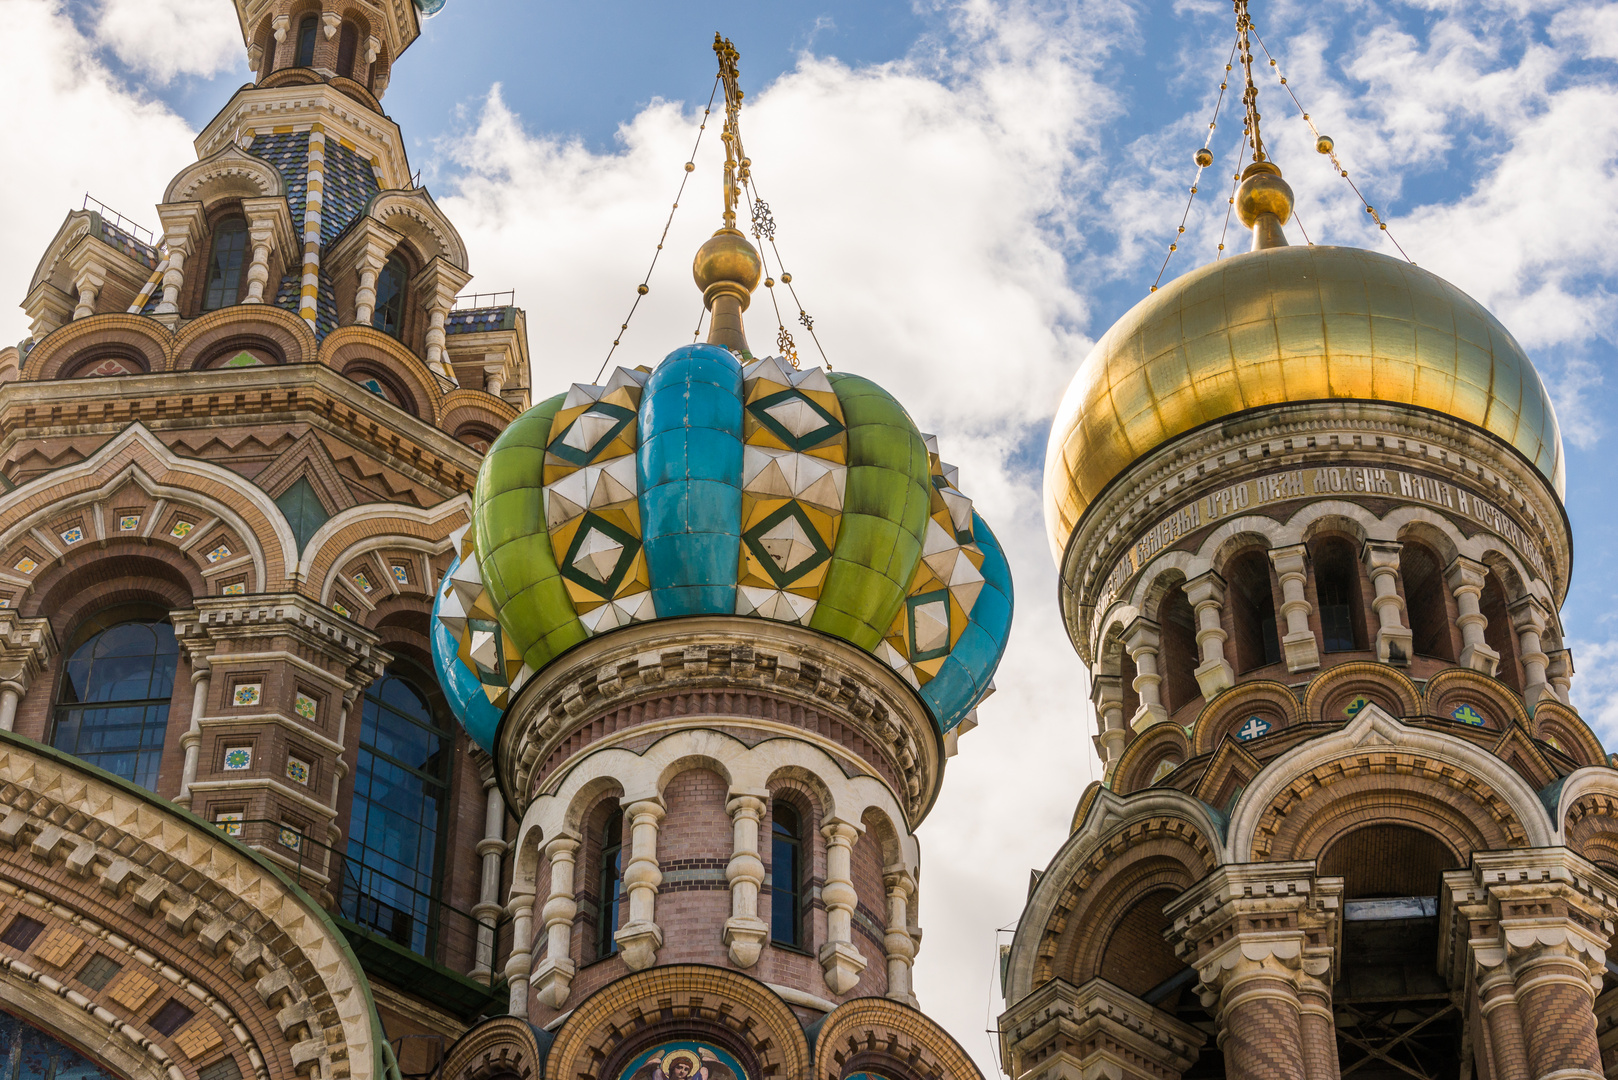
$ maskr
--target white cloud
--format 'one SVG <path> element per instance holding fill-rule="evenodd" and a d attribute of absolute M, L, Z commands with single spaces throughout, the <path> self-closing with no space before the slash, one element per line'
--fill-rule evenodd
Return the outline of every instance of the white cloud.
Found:
<path fill-rule="evenodd" d="M 10 299 L 0 320 L 0 343 L 12 344 L 27 335 L 27 319 L 14 305 L 24 298 L 36 263 L 68 211 L 77 208 L 85 191 L 149 228 L 157 225 L 154 206 L 172 175 L 194 157 L 189 126 L 160 103 L 139 96 L 120 84 L 97 57 L 93 44 L 77 30 L 60 5 L 49 0 L 0 0 L 0 94 L 8 103 L 6 138 L 26 165 L 0 170 L 0 235 L 5 238 L 6 259 L 0 260 L 0 294 Z"/>
<path fill-rule="evenodd" d="M 1568 644 L 1573 653 L 1577 670 L 1570 689 L 1572 702 L 1606 747 L 1611 749 L 1618 740 L 1618 638 L 1601 641 L 1570 640 Z"/>
<path fill-rule="evenodd" d="M 150 77 L 156 84 L 163 85 L 180 75 L 213 76 L 235 65 L 245 66 L 245 54 L 240 25 L 231 5 L 215 0 L 100 0 L 94 19 L 97 40 L 131 68 Z"/>

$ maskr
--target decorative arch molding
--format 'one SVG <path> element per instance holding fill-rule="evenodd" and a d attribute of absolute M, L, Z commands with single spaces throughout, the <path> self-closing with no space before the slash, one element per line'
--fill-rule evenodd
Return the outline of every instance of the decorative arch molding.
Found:
<path fill-rule="evenodd" d="M 614 1079 L 635 1054 L 670 1038 L 707 1038 L 743 1052 L 739 1056 L 761 1076 L 791 1078 L 811 1075 L 811 1054 L 800 1021 L 787 1003 L 762 983 L 739 973 L 707 965 L 679 964 L 651 968 L 614 981 L 581 1002 L 560 1026 L 545 1063 L 543 1080 L 571 1080 L 582 1075 Z M 663 1003 L 672 998 L 680 1003 L 680 1016 L 669 1016 Z"/>
<path fill-rule="evenodd" d="M 1475 671 L 1457 667 L 1444 669 L 1428 681 L 1425 687 L 1423 709 L 1427 714 L 1443 718 L 1454 719 L 1452 713 L 1463 705 L 1476 703 L 1495 716 L 1497 730 L 1507 730 L 1514 721 L 1530 732 L 1534 730 L 1521 698 L 1498 680 Z"/>
<path fill-rule="evenodd" d="M 146 316 L 109 312 L 67 322 L 46 335 L 29 353 L 23 362 L 21 377 L 27 381 L 42 381 L 60 378 L 65 369 L 75 366 L 94 352 L 128 350 L 143 357 L 147 372 L 170 371 L 174 338 L 163 325 Z"/>
<path fill-rule="evenodd" d="M 216 519 L 230 527 L 248 548 L 251 565 L 261 589 L 283 588 L 296 561 L 296 543 L 289 526 L 269 496 L 246 479 L 218 465 L 176 455 L 142 424 L 136 421 L 83 461 L 49 472 L 0 497 L 0 519 L 12 522 L 0 536 L 0 548 L 31 532 L 38 536 L 38 525 L 72 507 L 98 502 L 111 496 L 126 482 L 135 482 L 155 500 L 187 502 L 209 511 Z M 19 583 L 31 588 L 31 580 Z"/>
<path fill-rule="evenodd" d="M 462 271 L 467 270 L 468 262 L 464 242 L 450 221 L 439 209 L 426 188 L 384 190 L 374 197 L 367 209 L 368 214 L 382 224 L 403 236 L 415 249 L 424 264 L 440 256 Z"/>
<path fill-rule="evenodd" d="M 1167 772 L 1160 773 L 1160 767 L 1166 762 L 1173 762 L 1170 771 L 1186 762 L 1191 756 L 1191 747 L 1183 729 L 1173 722 L 1155 724 L 1143 729 L 1129 742 L 1119 760 L 1113 775 L 1114 788 L 1124 794 L 1150 787 Z"/>
<path fill-rule="evenodd" d="M 1298 848 L 1318 836 L 1324 842 L 1323 826 L 1305 837 L 1279 836 L 1284 820 L 1307 801 L 1334 798 L 1337 783 L 1367 776 L 1397 777 L 1390 785 L 1408 796 L 1423 788 L 1435 814 L 1448 807 L 1445 818 L 1460 827 L 1469 821 L 1477 834 L 1472 842 L 1501 847 L 1539 847 L 1553 844 L 1553 827 L 1538 797 L 1521 776 L 1493 754 L 1453 735 L 1407 726 L 1374 704 L 1367 706 L 1339 731 L 1312 739 L 1270 762 L 1242 793 L 1232 810 L 1223 860 L 1229 862 L 1272 861 L 1305 858 Z M 1470 814 L 1454 810 L 1457 800 L 1469 804 Z M 1388 803 L 1376 802 L 1372 811 L 1387 814 Z M 1313 809 L 1305 816 L 1325 818 Z M 1363 784 L 1354 787 L 1363 796 Z"/>
<path fill-rule="evenodd" d="M 481 423 L 491 427 L 498 432 L 515 420 L 520 413 L 519 409 L 503 399 L 481 390 L 460 387 L 443 396 L 440 406 L 442 413 L 442 427 L 452 434 L 465 425 L 472 423 Z"/>
<path fill-rule="evenodd" d="M 172 352 L 175 370 L 192 370 L 213 357 L 221 345 L 234 337 L 261 338 L 272 346 L 270 351 L 280 353 L 283 363 L 304 363 L 315 359 L 318 348 L 313 330 L 294 313 L 266 303 L 233 305 L 209 312 L 186 324 L 175 337 Z"/>
<path fill-rule="evenodd" d="M 852 1074 L 871 1072 L 898 1080 L 981 1080 L 982 1076 L 969 1056 L 943 1028 L 921 1012 L 905 1004 L 886 998 L 864 997 L 843 1002 L 821 1022 L 815 1041 L 812 1076 L 817 1080 L 840 1080 Z"/>
<path fill-rule="evenodd" d="M 1223 824 L 1212 809 L 1191 796 L 1172 788 L 1153 788 L 1124 797 L 1093 783 L 1078 806 L 1073 832 L 1038 879 L 1019 922 L 1013 942 L 1005 983 L 1005 1000 L 1019 1001 L 1052 976 L 1055 943 L 1072 919 L 1080 893 L 1088 890 L 1099 872 L 1116 859 L 1129 857 L 1130 850 L 1144 839 L 1165 839 L 1185 851 L 1188 881 L 1198 880 L 1222 863 Z"/>
<path fill-rule="evenodd" d="M 323 909 L 270 863 L 179 808 L 60 752 L 8 732 L 0 734 L 0 798 L 7 812 L 0 828 L 0 894 L 51 930 L 23 949 L 9 949 L 0 965 L 0 995 L 79 1042 L 123 1061 L 132 1077 L 183 1080 L 195 1072 L 179 1068 L 175 1057 L 214 1056 L 223 1045 L 261 1080 L 307 1071 L 320 1080 L 346 1073 L 350 1080 L 382 1080 L 387 1073 L 385 1041 L 365 977 L 344 939 Z M 48 939 L 87 960 L 91 950 L 122 960 L 124 970 L 102 994 L 84 998 L 35 964 Z M 196 1039 L 188 1043 L 146 1028 L 140 1017 L 165 992 L 191 1003 Z M 152 984 L 132 1010 L 118 988 L 134 978 Z"/>
<path fill-rule="evenodd" d="M 440 553 L 450 544 L 453 533 L 470 522 L 471 497 L 464 493 L 429 508 L 419 508 L 389 503 L 366 503 L 343 510 L 324 523 L 309 539 L 296 566 L 298 579 L 309 585 L 322 603 L 328 602 L 344 565 L 353 557 L 382 547 L 402 547 L 432 555 Z M 377 522 L 385 522 L 386 533 L 375 532 Z M 414 533 L 404 532 L 403 527 L 414 526 Z"/>
<path fill-rule="evenodd" d="M 367 325 L 351 324 L 332 331 L 319 346 L 319 361 L 340 374 L 344 374 L 356 364 L 368 363 L 387 373 L 409 396 L 415 417 L 442 428 L 444 397 L 436 376 L 427 367 L 424 361 L 397 340 Z"/>
<path fill-rule="evenodd" d="M 1259 715 L 1272 724 L 1269 735 L 1304 721 L 1303 708 L 1289 687 L 1277 681 L 1256 679 L 1239 683 L 1206 704 L 1194 723 L 1194 737 L 1190 752 L 1195 756 L 1213 752 L 1227 733 L 1238 727 L 1251 715 Z"/>
<path fill-rule="evenodd" d="M 542 1075 L 553 1036 L 523 1019 L 510 1015 L 489 1018 L 465 1032 L 448 1050 L 438 1073 L 441 1080 L 503 1080 L 536 1078 Z"/>
<path fill-rule="evenodd" d="M 1359 691 L 1382 692 L 1407 716 L 1418 715 L 1422 709 L 1422 695 L 1414 683 L 1406 676 L 1385 664 L 1357 661 L 1337 665 L 1327 669 L 1309 683 L 1303 704 L 1304 719 L 1341 722 L 1351 718 L 1340 709 L 1328 714 L 1343 698 L 1359 696 Z"/>
<path fill-rule="evenodd" d="M 1531 725 L 1525 722 L 1524 726 L 1539 740 L 1549 743 L 1583 767 L 1606 763 L 1606 756 L 1602 744 L 1589 727 L 1575 711 L 1558 701 L 1546 698 L 1537 703 Z"/>
<path fill-rule="evenodd" d="M 1579 769 L 1563 778 L 1556 796 L 1554 843 L 1575 846 L 1569 839 L 1569 827 L 1575 819 L 1595 812 L 1615 818 L 1612 828 L 1618 832 L 1618 770 L 1606 765 L 1596 765 Z"/>
<path fill-rule="evenodd" d="M 184 169 L 174 177 L 165 191 L 162 203 L 200 202 L 205 210 L 222 201 L 280 196 L 284 194 L 282 176 L 273 165 L 231 143 L 209 156 Z"/>

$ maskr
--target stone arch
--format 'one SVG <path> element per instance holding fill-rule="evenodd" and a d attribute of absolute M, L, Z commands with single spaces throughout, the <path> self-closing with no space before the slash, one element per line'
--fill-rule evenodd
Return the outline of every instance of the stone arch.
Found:
<path fill-rule="evenodd" d="M 452 546 L 454 533 L 470 521 L 470 496 L 462 494 L 426 509 L 384 503 L 355 505 L 334 515 L 310 537 L 297 564 L 298 577 L 311 588 L 323 604 L 329 602 L 344 567 L 355 557 L 381 548 L 402 548 L 436 556 Z M 377 523 L 385 523 L 385 532 L 377 533 Z"/>
<path fill-rule="evenodd" d="M 790 1006 L 761 982 L 736 972 L 701 964 L 672 964 L 633 973 L 613 983 L 610 992 L 595 993 L 582 1001 L 560 1025 L 545 1064 L 544 1080 L 572 1080 L 580 1075 L 616 1077 L 634 1056 L 669 1038 L 696 1038 L 714 1042 L 733 1052 L 751 1075 L 791 1077 L 808 1075 L 811 1067 L 810 1051 L 801 1026 Z M 683 1005 L 680 1016 L 668 1015 L 661 1002 L 673 993 Z"/>
<path fill-rule="evenodd" d="M 803 1074 L 816 1080 L 837 1080 L 867 1072 L 898 1080 L 981 1080 L 981 1074 L 961 1046 L 937 1023 L 911 1006 L 886 998 L 866 997 L 843 1002 L 820 1023 L 814 1046 L 814 1069 Z"/>
<path fill-rule="evenodd" d="M 368 214 L 382 224 L 404 237 L 424 265 L 441 256 L 461 271 L 468 268 L 465 245 L 455 227 L 440 210 L 425 187 L 405 190 L 385 190 L 375 196 L 367 208 Z"/>
<path fill-rule="evenodd" d="M 282 176 L 277 169 L 268 162 L 247 152 L 232 142 L 215 153 L 184 169 L 173 178 L 166 190 L 162 202 L 168 204 L 187 202 L 200 203 L 206 212 L 222 202 L 284 195 Z"/>
<path fill-rule="evenodd" d="M 1114 788 L 1121 793 L 1127 793 L 1151 787 L 1175 768 L 1185 763 L 1191 757 L 1191 748 L 1183 730 L 1176 723 L 1160 723 L 1151 726 L 1138 733 L 1128 744 L 1120 758 L 1113 778 Z"/>
<path fill-rule="evenodd" d="M 1273 546 L 1270 533 L 1274 528 L 1274 522 L 1267 519 L 1239 518 L 1225 524 L 1206 537 L 1198 553 L 1207 560 L 1210 567 L 1224 576 L 1230 560 L 1249 549 L 1256 548 L 1266 551 Z M 1265 531 L 1266 525 L 1270 531 Z"/>
<path fill-rule="evenodd" d="M 1505 731 L 1515 722 L 1532 731 L 1529 716 L 1518 696 L 1510 692 L 1497 680 L 1468 669 L 1452 668 L 1439 672 L 1425 686 L 1423 713 L 1442 719 Z M 1485 720 L 1480 725 L 1464 711 L 1468 706 Z"/>
<path fill-rule="evenodd" d="M 1231 861 L 1289 861 L 1316 857 L 1332 837 L 1359 822 L 1403 823 L 1442 835 L 1458 853 L 1550 844 L 1552 829 L 1536 793 L 1503 760 L 1457 736 L 1404 725 L 1377 705 L 1367 705 L 1341 730 L 1310 740 L 1269 763 L 1241 794 L 1231 812 L 1226 853 Z"/>
<path fill-rule="evenodd" d="M 1532 724 L 1525 724 L 1536 738 L 1548 743 L 1581 766 L 1604 765 L 1607 759 L 1600 741 L 1577 713 L 1559 701 L 1546 698 L 1536 704 Z"/>
<path fill-rule="evenodd" d="M 42 381 L 66 377 L 65 372 L 76 369 L 103 354 L 137 357 L 143 371 L 154 372 L 169 370 L 174 338 L 161 324 L 147 317 L 120 313 L 104 313 L 69 322 L 52 331 L 32 349 L 23 362 L 22 378 L 27 381 Z"/>
<path fill-rule="evenodd" d="M 379 376 L 381 381 L 400 398 L 397 406 L 430 424 L 440 425 L 443 402 L 437 379 L 422 360 L 400 341 L 369 326 L 351 324 L 332 331 L 320 345 L 319 361 L 356 382 L 361 374 Z"/>
<path fill-rule="evenodd" d="M 1339 503 L 1327 503 L 1306 507 L 1287 524 L 1297 528 L 1299 541 L 1311 544 L 1318 536 L 1334 533 L 1342 535 L 1352 543 L 1361 544 L 1371 538 L 1367 520 L 1368 514 L 1361 508 Z"/>
<path fill-rule="evenodd" d="M 1579 769 L 1563 779 L 1558 795 L 1556 840 L 1611 873 L 1618 873 L 1618 771 L 1606 765 L 1597 765 Z"/>
<path fill-rule="evenodd" d="M 186 324 L 174 340 L 175 370 L 197 370 L 210 366 L 234 341 L 241 341 L 243 348 L 257 347 L 265 350 L 280 363 L 301 363 L 310 361 L 316 356 L 317 346 L 314 334 L 308 324 L 294 313 L 269 304 L 238 304 L 206 313 Z"/>
<path fill-rule="evenodd" d="M 457 388 L 444 396 L 440 404 L 442 413 L 441 428 L 463 442 L 462 431 L 480 425 L 496 435 L 515 419 L 519 411 L 508 402 L 479 390 Z"/>
<path fill-rule="evenodd" d="M 524 1018 L 506 1015 L 488 1018 L 470 1028 L 447 1051 L 437 1075 L 445 1080 L 520 1080 L 541 1075 L 549 1045 L 549 1039 L 542 1047 L 535 1027 Z"/>
<path fill-rule="evenodd" d="M 1248 718 L 1255 715 L 1271 725 L 1266 735 L 1275 733 L 1301 722 L 1302 714 L 1297 698 L 1285 684 L 1271 680 L 1254 680 L 1238 684 L 1206 705 L 1195 722 L 1191 754 L 1197 756 L 1212 752 L 1226 735 L 1245 724 Z"/>
<path fill-rule="evenodd" d="M 103 1064 L 130 1080 L 175 1080 L 176 1075 L 183 1076 L 177 1064 L 158 1042 L 129 1024 L 105 1022 L 69 998 L 76 992 L 41 969 L 22 961 L 0 955 L 0 1002 L 84 1053 L 86 1057 Z"/>
<path fill-rule="evenodd" d="M 1421 694 L 1409 678 L 1385 665 L 1368 662 L 1349 662 L 1330 667 L 1311 681 L 1306 692 L 1303 708 L 1305 720 L 1342 723 L 1351 719 L 1361 711 L 1353 706 L 1361 697 L 1379 705 L 1391 715 L 1412 716 L 1421 713 Z"/>
<path fill-rule="evenodd" d="M 1006 1000 L 1017 1001 L 1054 977 L 1081 984 L 1099 970 L 1106 942 L 1096 913 L 1104 913 L 1116 925 L 1140 899 L 1166 889 L 1183 890 L 1219 866 L 1222 839 L 1206 805 L 1175 789 L 1156 788 L 1124 797 L 1093 784 L 1080 807 L 1081 823 L 1037 881 L 1014 937 L 1005 984 Z"/>
<path fill-rule="evenodd" d="M 1344 878 L 1344 900 L 1410 896 L 1437 896 L 1442 892 L 1441 873 L 1466 865 L 1467 857 L 1455 849 L 1448 838 L 1420 821 L 1400 822 L 1374 821 L 1357 823 L 1331 837 L 1317 853 L 1319 875 Z"/>

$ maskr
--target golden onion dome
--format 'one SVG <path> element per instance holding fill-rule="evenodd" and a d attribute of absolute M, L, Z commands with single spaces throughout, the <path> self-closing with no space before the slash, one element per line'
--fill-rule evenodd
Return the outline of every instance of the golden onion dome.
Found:
<path fill-rule="evenodd" d="M 1052 426 L 1045 472 L 1046 522 L 1058 561 L 1087 507 L 1109 483 L 1141 456 L 1187 431 L 1246 410 L 1288 403 L 1351 399 L 1390 402 L 1432 410 L 1480 428 L 1518 450 L 1563 494 L 1565 462 L 1553 404 L 1530 360 L 1502 323 L 1454 285 L 1412 264 L 1353 247 L 1272 247 L 1226 258 L 1188 273 L 1139 302 L 1098 341 L 1072 380 Z"/>

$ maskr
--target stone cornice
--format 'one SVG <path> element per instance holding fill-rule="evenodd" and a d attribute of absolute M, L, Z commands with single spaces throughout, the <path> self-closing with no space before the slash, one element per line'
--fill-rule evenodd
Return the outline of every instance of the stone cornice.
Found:
<path fill-rule="evenodd" d="M 37 676 L 47 668 L 59 647 L 47 617 L 25 618 L 12 610 L 0 610 L 0 681 L 16 683 L 24 693 Z"/>
<path fill-rule="evenodd" d="M 1054 978 L 1004 1012 L 998 1025 L 1005 1068 L 1014 1077 L 1070 1074 L 1041 1072 L 1065 1057 L 1081 1068 L 1107 1059 L 1115 1071 L 1097 1071 L 1094 1076 L 1135 1075 L 1142 1062 L 1154 1068 L 1145 1075 L 1176 1077 L 1195 1063 L 1206 1037 L 1203 1032 L 1098 977 L 1079 987 Z"/>
<path fill-rule="evenodd" d="M 380 639 L 372 632 L 339 617 L 313 599 L 293 594 L 199 598 L 191 610 L 174 612 L 171 618 L 176 636 L 192 656 L 206 658 L 224 641 L 261 642 L 267 635 L 284 634 L 344 665 L 344 678 L 352 685 L 363 687 L 381 675 L 392 655 L 377 647 Z"/>
<path fill-rule="evenodd" d="M 379 164 L 383 189 L 407 187 L 411 175 L 405 146 L 399 127 L 387 116 L 376 113 L 338 88 L 324 82 L 276 87 L 243 86 L 193 141 L 199 158 L 206 158 L 231 142 L 241 142 L 246 131 L 265 132 L 280 126 L 304 131 L 317 122 L 325 127 L 328 137 L 345 136 L 368 159 L 374 158 Z"/>
<path fill-rule="evenodd" d="M 890 668 L 857 647 L 801 627 L 755 619 L 700 617 L 637 624 L 585 642 L 530 680 L 509 709 L 496 737 L 501 783 L 508 801 L 519 814 L 535 792 L 539 767 L 563 741 L 604 712 L 651 697 L 705 692 L 766 693 L 833 716 L 864 736 L 888 758 L 889 770 L 872 767 L 875 774 L 891 771 L 903 778 L 905 790 L 894 792 L 913 825 L 925 816 L 942 781 L 943 744 L 923 704 Z"/>

